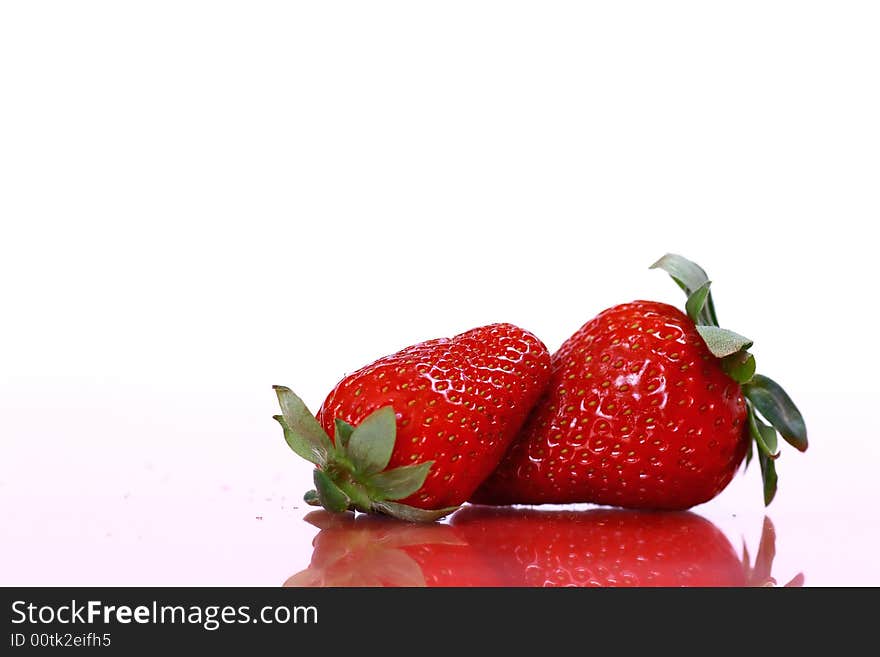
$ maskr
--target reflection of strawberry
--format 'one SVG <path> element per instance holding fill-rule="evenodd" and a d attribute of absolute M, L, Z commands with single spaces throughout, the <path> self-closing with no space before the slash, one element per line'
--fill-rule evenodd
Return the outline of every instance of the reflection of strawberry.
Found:
<path fill-rule="evenodd" d="M 470 330 L 452 338 L 429 340 L 385 357 L 345 377 L 328 395 L 315 419 L 292 390 L 275 386 L 284 415 L 276 417 L 292 450 L 316 465 L 315 490 L 307 494 L 307 500 L 333 511 L 356 510 L 386 514 L 409 520 L 431 520 L 446 514 L 465 501 L 496 466 L 549 379 L 550 357 L 544 344 L 532 334 L 511 324 L 495 324 Z"/>
<path fill-rule="evenodd" d="M 777 584 L 776 579 L 772 577 L 772 566 L 776 553 L 776 533 L 775 528 L 769 517 L 764 517 L 762 532 L 759 547 L 753 566 L 747 549 L 744 543 L 742 561 L 747 582 L 749 586 L 773 586 Z M 803 573 L 799 573 L 787 583 L 785 587 L 802 587 L 805 579 Z"/>
<path fill-rule="evenodd" d="M 290 577 L 283 585 L 291 587 L 361 587 L 370 586 L 403 587 L 495 586 L 501 584 L 489 564 L 464 541 L 456 529 L 446 524 L 422 525 L 398 523 L 385 518 L 361 516 L 356 519 L 350 514 L 331 514 L 324 511 L 315 511 L 306 516 L 306 520 L 321 529 L 313 542 L 314 552 L 308 568 Z"/>
<path fill-rule="evenodd" d="M 686 314 L 667 304 L 641 301 L 611 307 L 581 327 L 552 357 L 552 377 L 546 392 L 492 476 L 478 490 L 471 501 L 486 504 L 529 504 L 587 502 L 643 509 L 685 509 L 715 497 L 729 482 L 754 443 L 764 480 L 764 500 L 768 505 L 776 490 L 777 431 L 800 451 L 808 448 L 804 420 L 786 393 L 771 379 L 755 374 L 755 360 L 747 350 L 752 341 L 719 327 L 705 271 L 680 256 L 668 255 L 654 265 L 668 271 L 689 296 Z M 767 426 L 757 416 L 758 411 L 772 426 Z"/>
<path fill-rule="evenodd" d="M 775 535 L 768 520 L 755 568 L 741 562 L 725 535 L 708 520 L 689 512 L 647 512 L 601 509 L 582 511 L 546 511 L 483 507 L 466 507 L 453 516 L 452 523 L 471 546 L 491 557 L 499 573 L 503 573 L 509 586 L 738 586 L 773 584 L 770 573 Z"/>

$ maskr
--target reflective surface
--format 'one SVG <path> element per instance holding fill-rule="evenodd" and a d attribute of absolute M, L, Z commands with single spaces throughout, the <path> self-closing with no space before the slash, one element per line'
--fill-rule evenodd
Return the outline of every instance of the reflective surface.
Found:
<path fill-rule="evenodd" d="M 314 550 L 309 567 L 286 580 L 285 587 L 339 586 L 511 586 L 516 587 L 759 586 L 776 585 L 772 574 L 776 537 L 772 521 L 765 517 L 758 552 L 753 562 L 746 550 L 739 556 L 723 533 L 708 520 L 692 513 L 651 513 L 610 509 L 563 511 L 478 507 L 468 507 L 454 514 L 451 525 L 417 526 L 382 519 L 331 514 L 323 510 L 311 513 L 304 519 L 321 529 L 313 542 Z M 801 586 L 804 576 L 799 573 L 787 585 Z"/>
<path fill-rule="evenodd" d="M 0 383 L 0 420 L 3 457 L 0 461 L 0 536 L 4 557 L 0 562 L 0 582 L 4 585 L 199 585 L 216 586 L 425 585 L 537 586 L 550 585 L 784 585 L 792 582 L 806 586 L 880 585 L 880 517 L 874 467 L 878 457 L 870 423 L 855 423 L 851 431 L 836 433 L 842 406 L 804 405 L 825 411 L 811 414 L 811 452 L 780 458 L 780 493 L 765 514 L 757 467 L 739 474 L 720 496 L 686 514 L 629 513 L 585 505 L 507 509 L 465 507 L 437 525 L 415 526 L 359 516 L 333 517 L 305 505 L 300 496 L 312 485 L 310 468 L 289 451 L 271 417 L 276 410 L 271 388 L 256 381 L 201 387 L 171 387 L 62 380 Z"/>

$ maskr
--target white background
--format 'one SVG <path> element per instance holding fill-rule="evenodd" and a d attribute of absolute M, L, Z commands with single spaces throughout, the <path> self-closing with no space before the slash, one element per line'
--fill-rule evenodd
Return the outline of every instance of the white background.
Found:
<path fill-rule="evenodd" d="M 754 339 L 759 370 L 782 382 L 806 415 L 813 445 L 805 456 L 788 449 L 781 460 L 780 513 L 789 513 L 790 535 L 806 541 L 823 514 L 876 498 L 877 394 L 876 222 L 880 216 L 880 10 L 874 2 L 762 2 L 736 2 L 4 2 L 0 14 L 0 478 L 9 537 L 28 555 L 50 539 L 81 540 L 82 524 L 22 525 L 23 517 L 70 514 L 57 504 L 121 494 L 142 466 L 179 474 L 178 461 L 213 485 L 236 477 L 259 497 L 262 482 L 243 482 L 269 461 L 273 477 L 308 480 L 308 470 L 288 454 L 269 416 L 276 410 L 270 384 L 283 383 L 298 391 L 314 410 L 342 374 L 408 344 L 496 321 L 511 321 L 537 333 L 552 350 L 595 313 L 618 302 L 650 297 L 683 306 L 684 297 L 666 276 L 646 267 L 668 250 L 686 255 L 708 269 L 721 323 Z M 857 523 L 827 545 L 863 540 Z M 756 481 L 749 481 L 749 503 L 759 504 Z M 146 510 L 157 489 L 145 478 Z M 118 532 L 132 522 L 117 516 Z"/>

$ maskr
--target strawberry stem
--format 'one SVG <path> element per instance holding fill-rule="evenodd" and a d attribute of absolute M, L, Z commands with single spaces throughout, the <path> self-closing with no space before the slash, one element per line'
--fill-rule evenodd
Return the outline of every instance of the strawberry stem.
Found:
<path fill-rule="evenodd" d="M 388 469 L 396 441 L 396 414 L 391 406 L 382 407 L 369 415 L 355 428 L 337 417 L 334 424 L 337 439 L 334 443 L 298 396 L 285 386 L 274 386 L 283 414 L 274 417 L 282 427 L 285 441 L 294 452 L 317 466 L 313 475 L 315 488 L 304 495 L 305 502 L 338 513 L 353 511 L 381 514 L 412 522 L 431 522 L 451 513 L 459 507 L 445 507 L 441 509 L 420 509 L 398 502 L 422 489 L 432 465 L 431 461 Z"/>
<path fill-rule="evenodd" d="M 702 267 L 680 255 L 667 253 L 650 267 L 665 270 L 687 296 L 686 311 L 711 353 L 721 360 L 722 367 L 728 376 L 742 386 L 747 408 L 747 428 L 751 439 L 746 457 L 746 468 L 752 459 L 753 443 L 757 448 L 763 483 L 765 505 L 769 505 L 776 493 L 778 477 L 775 468 L 775 461 L 780 455 L 777 449 L 777 432 L 789 443 L 800 451 L 805 451 L 808 445 L 806 425 L 800 412 L 786 392 L 770 378 L 756 373 L 755 357 L 747 351 L 754 344 L 751 340 L 719 326 L 710 289 L 711 282 Z"/>

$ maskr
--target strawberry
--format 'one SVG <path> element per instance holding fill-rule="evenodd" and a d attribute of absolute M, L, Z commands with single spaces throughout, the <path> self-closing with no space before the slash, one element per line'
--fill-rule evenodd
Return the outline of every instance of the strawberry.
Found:
<path fill-rule="evenodd" d="M 666 270 L 688 295 L 687 314 L 662 302 L 638 301 L 609 308 L 584 325 L 552 356 L 552 382 L 495 472 L 472 497 L 473 502 L 491 504 L 588 502 L 634 508 L 685 509 L 713 498 L 728 485 L 744 457 L 751 458 L 754 439 L 763 476 L 765 504 L 769 504 L 776 492 L 777 431 L 801 452 L 807 448 L 806 428 L 801 414 L 781 387 L 769 378 L 755 374 L 755 358 L 747 351 L 753 341 L 719 327 L 705 272 L 698 265 L 670 253 L 652 266 Z"/>
<path fill-rule="evenodd" d="M 308 568 L 293 575 L 283 585 L 287 587 L 431 587 L 500 586 L 502 582 L 485 556 L 468 545 L 457 529 L 447 524 L 418 525 L 411 523 L 398 523 L 391 519 L 372 515 L 355 517 L 351 514 L 332 514 L 322 510 L 312 512 L 305 517 L 306 521 L 321 529 L 313 541 L 313 554 Z"/>
<path fill-rule="evenodd" d="M 336 512 L 352 510 L 385 514 L 412 521 L 430 521 L 446 515 L 467 499 L 496 466 L 550 378 L 550 355 L 543 343 L 531 333 L 510 324 L 492 324 L 451 337 L 422 342 L 374 362 L 345 377 L 329 394 L 315 417 L 310 414 L 302 400 L 286 387 L 274 386 L 283 412 L 274 418 L 283 426 L 284 436 L 293 451 L 318 466 L 314 474 L 315 490 L 306 494 L 306 501 Z"/>
<path fill-rule="evenodd" d="M 709 521 L 691 512 L 651 512 L 616 509 L 604 509 L 551 511 L 468 506 L 454 515 L 451 522 L 475 552 L 490 557 L 498 573 L 503 574 L 505 586 L 651 587 L 706 586 L 716 587 L 772 585 L 776 583 L 770 573 L 775 552 L 775 533 L 771 522 L 766 517 L 759 551 L 753 567 L 744 547 L 742 562 L 725 535 Z M 799 574 L 787 585 L 800 586 L 803 578 Z"/>

